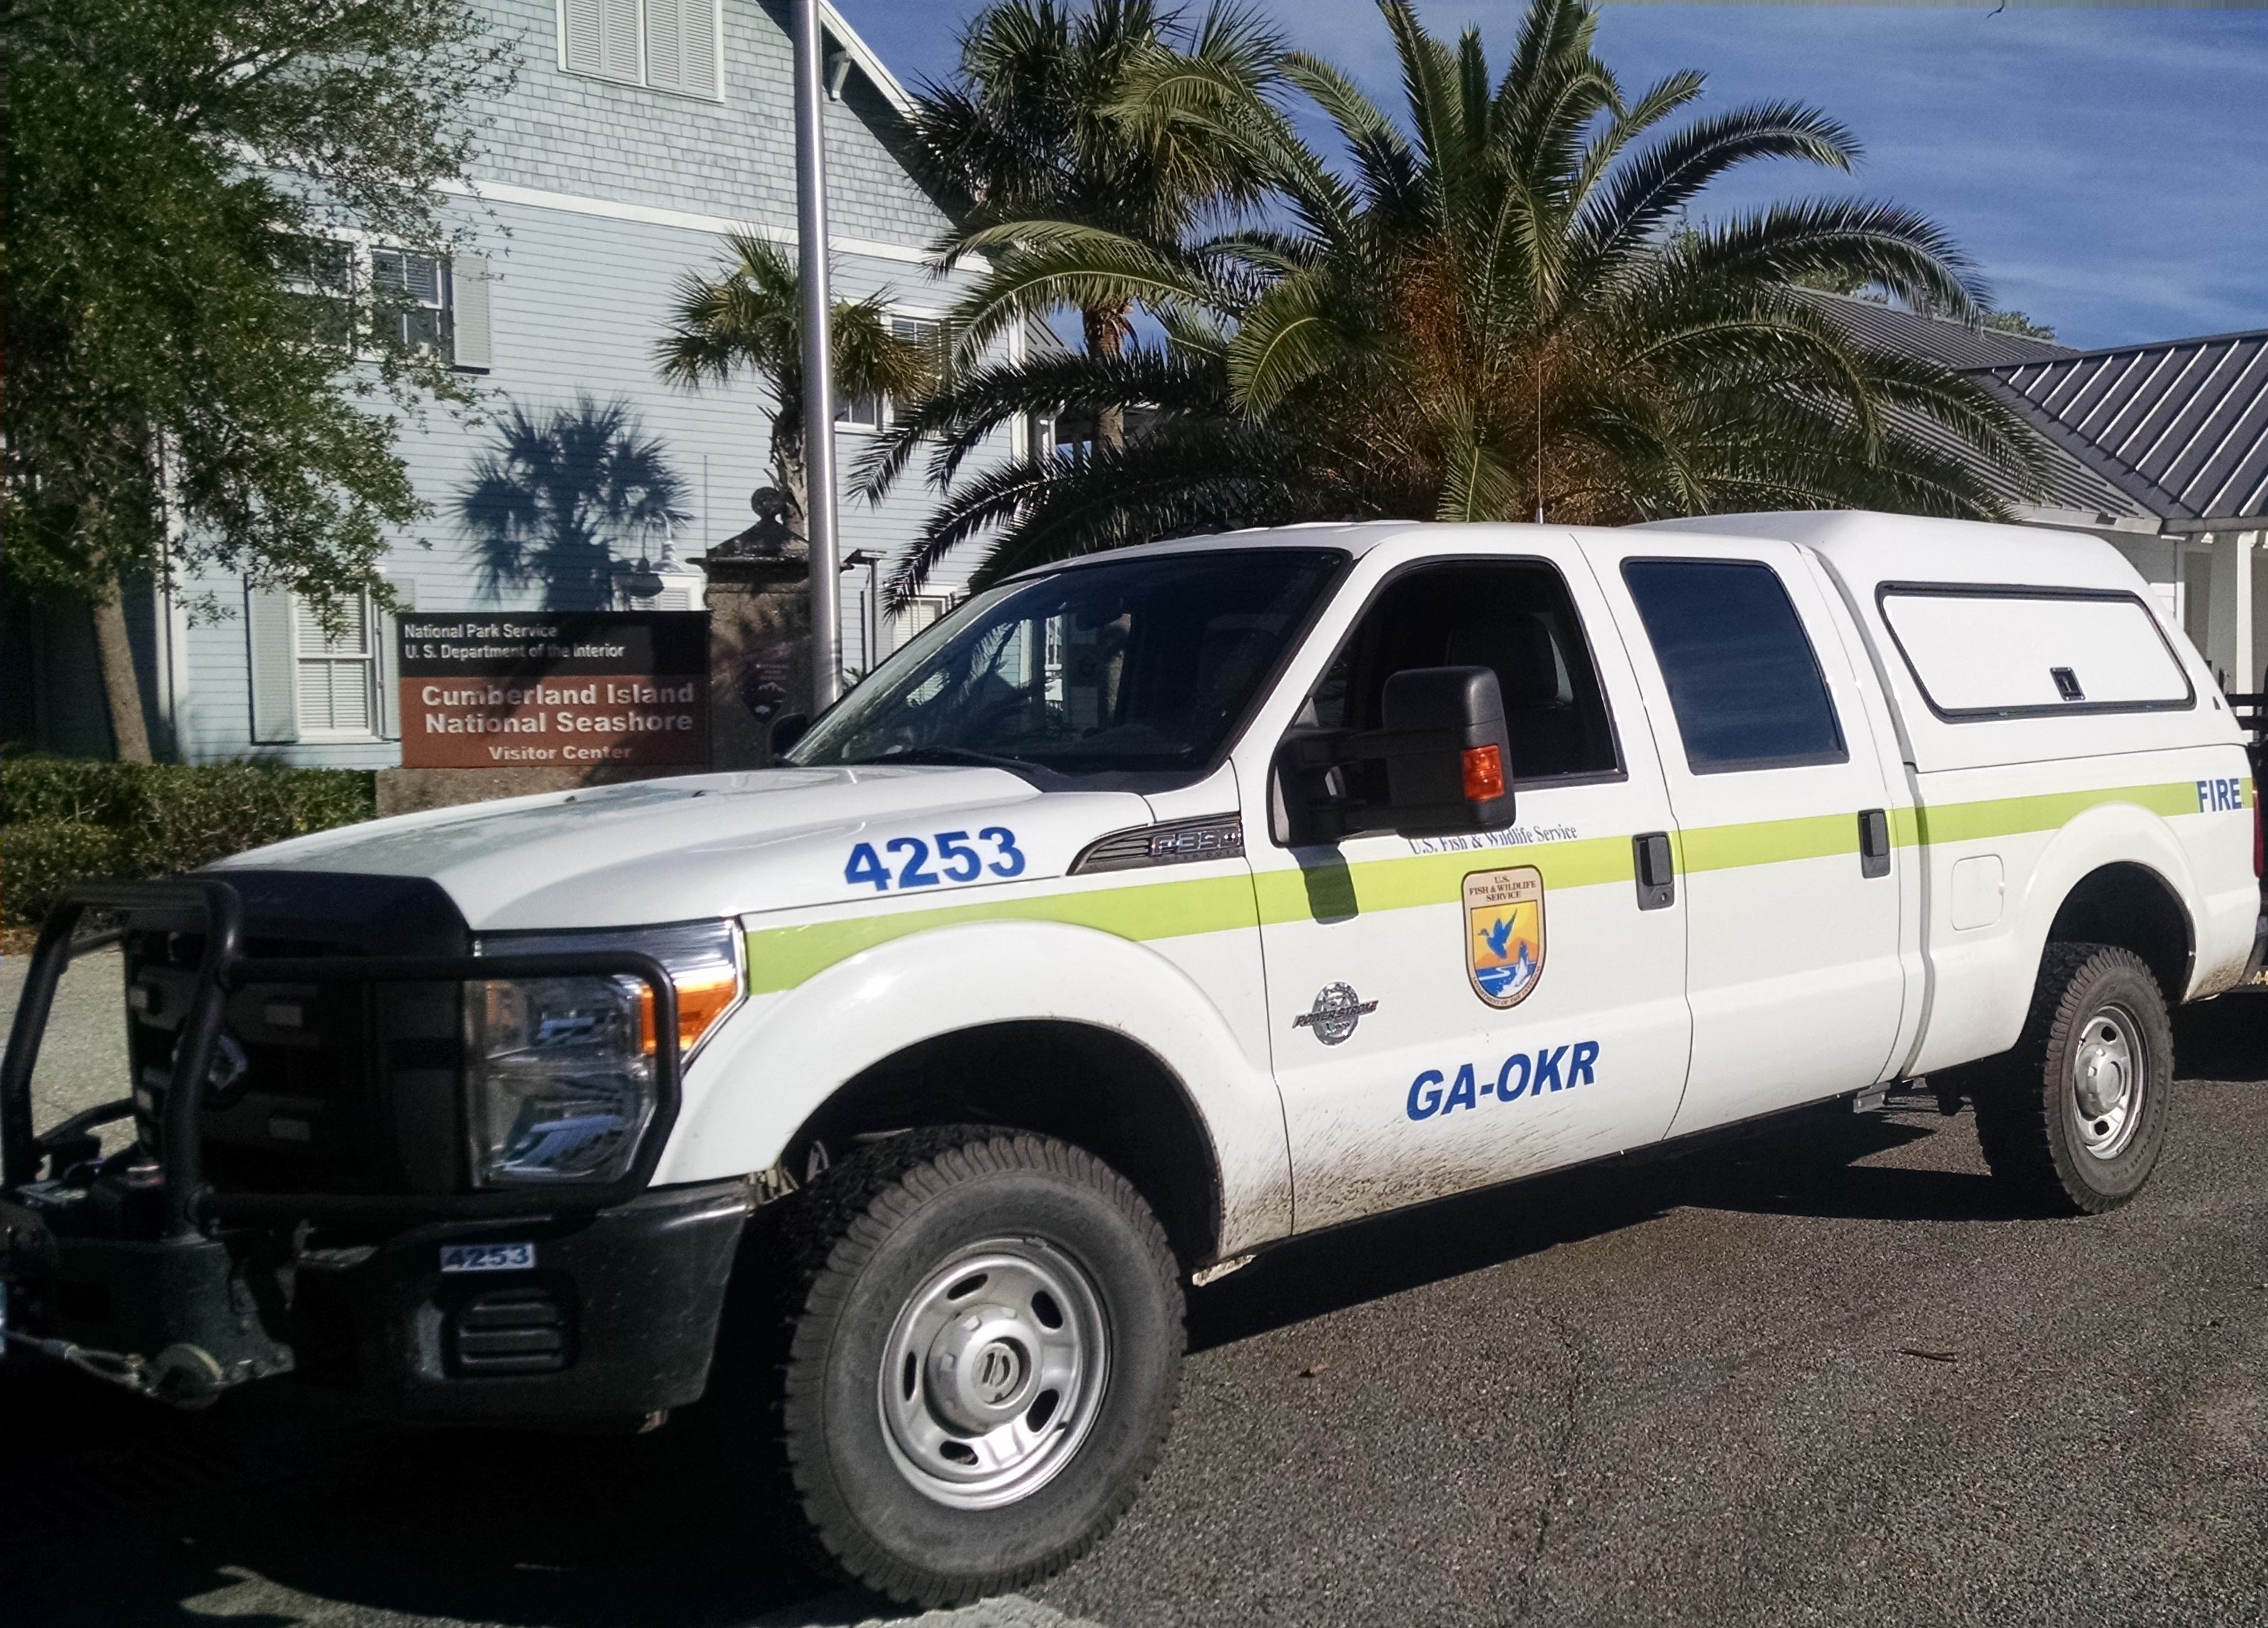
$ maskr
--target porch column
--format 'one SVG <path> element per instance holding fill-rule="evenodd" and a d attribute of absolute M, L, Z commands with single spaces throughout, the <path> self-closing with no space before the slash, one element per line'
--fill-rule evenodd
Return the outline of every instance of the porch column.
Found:
<path fill-rule="evenodd" d="M 2236 665 L 2233 676 L 2235 689 L 2241 693 L 2257 691 L 2262 685 L 2263 641 L 2261 637 L 2259 593 L 2262 580 L 2256 556 L 2266 534 L 2257 530 L 2235 536 L 2235 614 L 2234 652 Z"/>

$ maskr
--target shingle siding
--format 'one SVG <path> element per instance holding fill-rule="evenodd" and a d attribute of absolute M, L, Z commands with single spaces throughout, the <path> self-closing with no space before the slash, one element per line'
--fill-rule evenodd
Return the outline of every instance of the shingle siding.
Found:
<path fill-rule="evenodd" d="M 792 43 L 784 5 L 725 0 L 724 99 L 721 102 L 571 74 L 562 65 L 556 33 L 556 0 L 488 0 L 500 31 L 519 40 L 519 78 L 511 96 L 490 109 L 496 121 L 478 173 L 484 179 L 555 190 L 570 176 L 578 193 L 756 222 L 791 232 L 796 219 Z M 826 106 L 831 232 L 838 237 L 865 237 L 921 249 L 942 229 L 946 217 L 891 153 L 885 132 L 888 104 L 862 77 L 851 77 L 843 99 Z"/>
<path fill-rule="evenodd" d="M 784 6 L 725 0 L 724 99 L 714 101 L 570 74 L 560 63 L 553 0 L 486 0 L 499 30 L 517 38 L 521 64 L 516 88 L 493 108 L 472 197 L 459 205 L 459 218 L 489 266 L 492 356 L 475 423 L 437 410 L 403 433 L 398 446 L 432 514 L 399 536 L 386 568 L 423 608 L 541 606 L 542 585 L 491 586 L 460 507 L 482 456 L 494 448 L 514 408 L 540 420 L 587 398 L 601 408 L 619 403 L 682 482 L 689 519 L 675 534 L 679 557 L 698 553 L 749 524 L 748 494 L 768 479 L 769 401 L 752 379 L 691 392 L 663 385 L 653 356 L 681 278 L 722 265 L 726 246 L 714 226 L 739 221 L 792 244 L 795 222 L 791 44 Z M 855 73 L 842 100 L 826 107 L 833 276 L 838 298 L 887 293 L 905 308 L 933 311 L 949 304 L 966 278 L 939 283 L 922 263 L 946 218 L 890 153 L 887 100 Z M 257 751 L 307 765 L 375 767 L 398 761 L 392 742 L 253 747 L 243 584 L 234 577 L 200 581 L 226 614 L 191 631 L 188 689 L 178 704 L 184 755 L 205 760 Z M 907 545 L 936 497 L 911 479 L 879 508 L 846 501 L 841 512 L 842 547 L 895 555 Z M 862 571 L 844 578 L 843 649 L 853 661 L 863 653 Z M 868 438 L 846 430 L 837 438 L 845 485 Z M 936 573 L 935 586 L 957 589 L 974 562 L 965 556 Z M 695 224 L 617 218 L 623 207 L 699 218 Z"/>

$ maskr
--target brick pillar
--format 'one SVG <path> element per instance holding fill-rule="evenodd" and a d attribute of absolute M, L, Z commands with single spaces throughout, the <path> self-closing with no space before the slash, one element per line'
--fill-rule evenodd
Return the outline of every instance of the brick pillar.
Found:
<path fill-rule="evenodd" d="M 692 559 L 707 574 L 706 603 L 711 617 L 712 768 L 719 770 L 762 768 L 770 765 L 770 729 L 780 716 L 810 711 L 812 687 L 807 561 L 795 557 L 754 557 L 711 554 Z"/>

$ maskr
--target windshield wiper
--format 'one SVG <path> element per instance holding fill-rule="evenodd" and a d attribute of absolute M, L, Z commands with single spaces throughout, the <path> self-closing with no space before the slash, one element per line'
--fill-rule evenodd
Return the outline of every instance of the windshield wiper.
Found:
<path fill-rule="evenodd" d="M 905 748 L 894 748 L 876 756 L 846 761 L 846 766 L 887 765 L 893 764 L 953 764 L 995 767 L 1019 773 L 1029 773 L 1035 766 L 1023 760 L 956 747 L 933 745 Z"/>

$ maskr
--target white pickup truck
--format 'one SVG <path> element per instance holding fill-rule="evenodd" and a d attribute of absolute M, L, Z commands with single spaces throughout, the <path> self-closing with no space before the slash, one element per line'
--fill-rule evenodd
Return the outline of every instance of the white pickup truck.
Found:
<path fill-rule="evenodd" d="M 967 602 L 808 727 L 777 770 L 693 777 L 421 814 L 286 842 L 175 882 L 82 889 L 43 935 L 0 1085 L 7 1135 L 4 1277 L 18 1340 L 177 1402 L 292 1368 L 422 1420 L 647 1423 L 711 1395 L 696 1418 L 783 1497 L 819 1553 L 882 1592 L 930 1604 L 1032 1580 L 1083 1551 L 1130 1501 L 1167 1434 L 1182 1350 L 1182 1290 L 1285 1237 L 1919 1079 L 1970 1100 L 1992 1169 L 2041 1212 L 2102 1212 L 2142 1187 L 2168 1132 L 2170 1006 L 2231 989 L 2261 961 L 2261 819 L 2241 733 L 2203 664 L 2112 549 L 2084 536 L 1850 513 L 1796 512 L 1600 531 L 1527 526 L 1322 525 L 1145 546 L 1029 573 Z M 133 1095 L 35 1137 L 27 1087 L 52 989 L 85 910 L 123 922 Z M 135 1119 L 135 1145 L 103 1159 L 91 1130 L 101 1116 Z"/>

